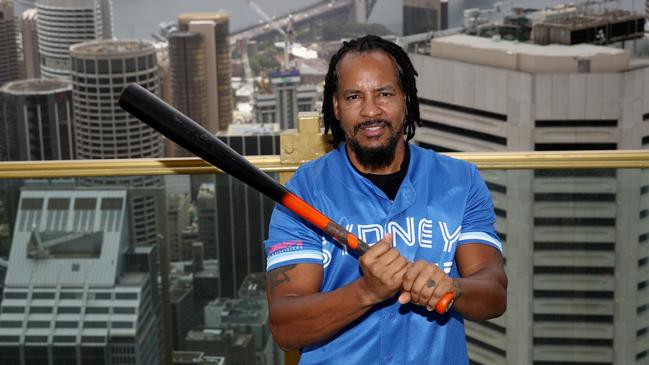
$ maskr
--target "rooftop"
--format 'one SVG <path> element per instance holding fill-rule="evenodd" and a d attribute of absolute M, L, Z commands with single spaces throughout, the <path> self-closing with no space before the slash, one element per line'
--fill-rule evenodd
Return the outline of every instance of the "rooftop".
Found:
<path fill-rule="evenodd" d="M 59 92 L 72 91 L 72 83 L 68 81 L 60 79 L 25 79 L 22 80 L 10 82 L 3 86 L 0 90 L 2 92 L 14 95 L 28 95 L 49 94 Z"/>
<path fill-rule="evenodd" d="M 568 46 L 555 44 L 543 45 L 480 37 L 460 34 L 432 39 L 431 44 L 431 56 L 459 61 L 527 72 L 542 73 L 566 73 L 579 72 L 579 61 L 590 60 L 590 72 L 595 73 L 599 72 L 606 73 L 627 71 L 630 67 L 630 57 L 628 51 L 611 47 L 582 44 Z"/>
<path fill-rule="evenodd" d="M 155 47 L 152 42 L 141 40 L 94 40 L 77 44 L 70 47 L 70 52 L 77 56 L 90 55 L 100 56 L 123 55 L 134 53 L 134 54 L 155 52 Z"/>

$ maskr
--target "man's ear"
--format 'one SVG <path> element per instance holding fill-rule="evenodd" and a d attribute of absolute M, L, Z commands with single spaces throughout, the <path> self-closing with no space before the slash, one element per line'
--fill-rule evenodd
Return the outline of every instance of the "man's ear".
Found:
<path fill-rule="evenodd" d="M 340 120 L 339 113 L 337 97 L 335 93 L 334 94 L 332 98 L 333 104 L 333 109 L 335 117 L 338 120 Z"/>

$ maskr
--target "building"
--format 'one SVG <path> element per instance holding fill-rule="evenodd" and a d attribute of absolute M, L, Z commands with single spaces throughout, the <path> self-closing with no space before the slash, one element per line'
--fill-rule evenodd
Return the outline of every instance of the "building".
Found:
<path fill-rule="evenodd" d="M 209 258 L 215 254 L 219 262 L 219 296 L 235 298 L 244 278 L 252 272 L 265 272 L 265 255 L 261 242 L 265 239 L 267 232 L 267 225 L 275 203 L 249 186 L 226 174 L 219 174 L 215 176 L 209 176 L 210 182 L 201 182 L 197 199 L 197 210 L 199 238 L 194 241 L 201 241 L 204 246 L 205 257 Z M 280 150 L 278 134 L 243 135 L 235 135 L 217 134 L 218 138 L 242 155 L 278 155 Z M 190 248 L 192 242 L 188 241 L 182 247 L 188 243 Z"/>
<path fill-rule="evenodd" d="M 297 120 L 298 112 L 315 110 L 315 104 L 318 96 L 318 92 L 315 85 L 299 85 L 301 79 L 299 71 L 294 70 L 286 72 L 276 72 L 271 75 L 272 94 L 254 94 L 255 115 L 257 123 L 266 124 L 279 124 L 280 130 L 293 129 L 297 128 Z"/>
<path fill-rule="evenodd" d="M 23 190 L 13 239 L 0 316 L 0 362 L 4 364 L 47 364 L 52 362 L 114 364 L 159 364 L 159 349 L 156 340 L 157 313 L 155 295 L 156 290 L 151 273 L 131 271 L 127 252 L 129 232 L 127 202 L 127 192 L 123 190 Z"/>
<path fill-rule="evenodd" d="M 187 194 L 177 195 L 179 194 L 167 194 L 165 200 L 166 208 L 165 210 L 167 214 L 165 216 L 166 221 L 165 228 L 166 232 L 165 236 L 169 247 L 170 259 L 172 261 L 188 260 L 191 257 L 187 254 L 183 255 L 182 237 L 182 233 L 191 223 L 191 204 Z"/>
<path fill-rule="evenodd" d="M 203 249 L 204 257 L 208 259 L 214 259 L 218 258 L 218 250 L 216 236 L 218 229 L 214 226 L 216 210 L 215 187 L 213 183 L 206 183 L 200 185 L 196 200 L 198 223 L 199 241 L 203 243 Z"/>
<path fill-rule="evenodd" d="M 649 355 L 649 296 L 647 285 L 649 278 L 648 219 L 647 188 L 633 188 L 646 185 L 647 174 L 643 170 L 587 170 L 482 171 L 494 201 L 498 232 L 502 235 L 509 283 L 507 311 L 503 317 L 483 323 L 466 322 L 468 345 L 472 362 L 478 364 L 539 364 L 560 363 L 635 364 L 646 363 Z M 545 46 L 459 35 L 432 40 L 430 55 L 410 55 L 419 74 L 418 85 L 423 126 L 417 130 L 415 141 L 420 145 L 440 151 L 518 151 L 646 149 L 649 143 L 649 133 L 646 128 L 649 111 L 649 66 L 645 63 L 630 63 L 628 50 L 583 44 L 574 46 L 552 45 Z"/>
<path fill-rule="evenodd" d="M 128 83 L 136 82 L 157 95 L 159 91 L 155 46 L 151 43 L 144 41 L 99 40 L 76 44 L 70 48 L 72 66 L 71 75 L 74 87 L 74 100 L 76 155 L 78 159 L 147 158 L 163 157 L 163 146 L 160 134 L 119 107 L 118 100 L 121 92 Z M 156 202 L 151 193 L 143 190 L 141 195 L 131 194 L 129 204 L 132 210 L 132 237 L 137 244 L 153 245 L 157 243 Z M 127 186 L 140 189 L 162 187 L 162 179 L 158 176 L 112 178 L 110 177 L 83 178 L 82 184 L 96 186 Z"/>
<path fill-rule="evenodd" d="M 172 102 L 174 107 L 197 122 L 210 131 L 214 133 L 218 132 L 218 115 L 217 111 L 218 103 L 208 102 L 208 80 L 212 81 L 210 86 L 216 94 L 216 78 L 213 74 L 208 77 L 207 52 L 205 38 L 201 33 L 182 31 L 177 31 L 170 34 L 168 38 L 169 46 L 169 60 L 172 94 Z M 214 110 L 207 110 L 210 106 Z M 211 61 L 215 62 L 213 56 Z"/>
<path fill-rule="evenodd" d="M 38 49 L 38 42 L 37 21 L 38 13 L 35 8 L 25 10 L 22 14 L 21 21 L 22 45 L 23 59 L 25 67 L 25 77 L 29 79 L 32 78 L 40 78 L 41 74 L 40 65 L 40 57 Z"/>
<path fill-rule="evenodd" d="M 185 339 L 187 334 L 193 327 L 197 325 L 197 318 L 201 318 L 197 314 L 193 299 L 194 297 L 192 283 L 183 281 L 183 278 L 178 278 L 171 284 L 170 295 L 173 335 L 172 335 L 174 351 L 179 351 L 185 349 Z"/>
<path fill-rule="evenodd" d="M 70 46 L 87 41 L 112 38 L 112 9 L 111 0 L 36 0 L 35 4 L 38 14 L 37 21 L 38 47 L 41 59 L 41 71 L 44 78 L 65 78 L 69 79 L 72 66 L 70 62 Z"/>
<path fill-rule="evenodd" d="M 206 356 L 225 357 L 225 363 L 229 364 L 246 365 L 255 365 L 255 354 L 251 335 L 247 333 L 240 333 L 233 330 L 207 329 L 196 329 L 189 332 L 186 339 L 187 351 L 194 352 L 203 352 Z"/>
<path fill-rule="evenodd" d="M 74 159 L 74 127 L 72 97 L 72 84 L 64 80 L 27 79 L 8 83 L 0 89 L 0 137 L 2 141 L 0 145 L 0 160 L 8 161 L 17 160 L 23 161 L 46 160 L 67 160 Z"/>
<path fill-rule="evenodd" d="M 208 102 L 207 120 L 203 121 L 207 129 L 211 131 L 225 131 L 232 122 L 233 116 L 233 105 L 231 81 L 231 65 L 229 43 L 229 16 L 224 13 L 189 13 L 180 15 L 178 19 L 179 30 L 197 33 L 202 35 L 205 55 L 206 95 Z M 198 55 L 195 44 L 186 48 L 184 52 L 189 58 L 192 47 L 194 56 Z M 190 82 L 188 78 L 185 82 Z M 180 74 L 179 78 L 184 77 Z"/>
<path fill-rule="evenodd" d="M 417 34 L 446 29 L 448 28 L 448 4 L 447 0 L 403 0 L 403 36 Z"/>
<path fill-rule="evenodd" d="M 268 306 L 265 298 L 229 299 L 220 298 L 209 303 L 205 308 L 205 325 L 206 329 L 226 332 L 231 330 L 235 333 L 246 333 L 252 335 L 253 346 L 257 365 L 270 365 L 281 362 L 279 360 L 275 363 L 275 347 L 268 324 Z"/>
<path fill-rule="evenodd" d="M 20 75 L 18 63 L 18 48 L 16 34 L 16 28 L 14 18 L 14 9 L 12 0 L 0 0 L 0 86 L 7 82 L 18 79 Z"/>

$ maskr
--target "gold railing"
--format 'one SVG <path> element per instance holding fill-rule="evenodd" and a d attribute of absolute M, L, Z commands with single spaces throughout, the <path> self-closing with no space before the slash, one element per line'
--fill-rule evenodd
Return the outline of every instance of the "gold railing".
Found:
<path fill-rule="evenodd" d="M 220 170 L 197 158 L 161 158 L 154 159 L 77 160 L 63 161 L 40 161 L 0 162 L 0 178 L 9 179 L 54 178 L 96 176 L 134 176 L 157 175 L 200 174 L 220 173 Z M 649 168 L 649 150 L 615 150 L 611 151 L 523 152 L 448 153 L 448 155 L 476 164 L 480 169 L 499 170 L 528 169 L 583 169 L 624 168 Z M 292 162 L 286 163 L 281 161 L 280 156 L 254 156 L 247 159 L 266 173 L 294 172 L 301 164 Z"/>

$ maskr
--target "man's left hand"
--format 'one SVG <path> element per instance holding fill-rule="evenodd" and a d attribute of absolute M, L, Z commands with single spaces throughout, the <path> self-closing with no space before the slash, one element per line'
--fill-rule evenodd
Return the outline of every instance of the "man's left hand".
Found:
<path fill-rule="evenodd" d="M 423 260 L 419 260 L 411 264 L 403 277 L 403 281 L 399 301 L 402 305 L 409 302 L 424 306 L 430 311 L 434 310 L 436 304 L 446 293 L 455 291 L 453 280 L 434 264 Z"/>

